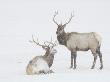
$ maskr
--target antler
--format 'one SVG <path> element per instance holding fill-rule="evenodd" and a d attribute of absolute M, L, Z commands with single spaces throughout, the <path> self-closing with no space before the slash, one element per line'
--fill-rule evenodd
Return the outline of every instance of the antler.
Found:
<path fill-rule="evenodd" d="M 74 16 L 71 12 L 71 17 L 70 17 L 68 22 L 66 23 L 65 24 L 65 25 L 69 23 Z"/>
<path fill-rule="evenodd" d="M 36 43 L 36 40 L 35 42 L 33 35 L 32 36 L 32 41 L 30 41 L 28 42 L 35 43 L 37 45 L 41 46 L 42 48 L 46 47 L 46 44 L 42 45 L 38 42 L 38 38 Z"/>
<path fill-rule="evenodd" d="M 52 48 L 57 45 L 55 41 L 55 43 L 52 43 L 52 39 L 51 38 L 51 42 L 47 41 L 44 42 L 44 45 L 43 45 L 38 42 L 38 38 L 37 41 L 35 41 L 33 35 L 32 36 L 32 41 L 30 41 L 28 42 L 34 43 L 39 46 L 40 46 L 44 49 L 52 47 L 50 48 Z M 47 43 L 49 44 L 46 44 Z M 50 45 L 51 45 L 51 46 L 50 47 Z"/>
<path fill-rule="evenodd" d="M 56 12 L 55 13 L 53 17 L 53 19 L 54 23 L 58 25 L 58 24 L 55 20 L 56 15 L 58 15 L 58 11 Z"/>
<path fill-rule="evenodd" d="M 52 42 L 52 48 L 56 46 L 58 46 L 56 45 L 58 44 L 56 40 L 53 44 Z"/>
<path fill-rule="evenodd" d="M 51 37 L 51 42 L 47 41 L 45 42 L 50 44 L 48 46 L 49 48 L 51 44 L 52 46 L 50 47 L 54 48 L 53 47 L 57 46 L 57 42 L 56 40 L 53 44 L 52 39 Z"/>

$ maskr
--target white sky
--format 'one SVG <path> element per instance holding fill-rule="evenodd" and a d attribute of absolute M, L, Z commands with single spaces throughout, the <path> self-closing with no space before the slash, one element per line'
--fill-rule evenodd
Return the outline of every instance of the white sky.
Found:
<path fill-rule="evenodd" d="M 13 50 L 20 52 L 30 50 L 32 45 L 27 41 L 31 39 L 31 35 L 34 34 L 38 37 L 40 41 L 46 40 L 50 40 L 51 35 L 55 41 L 56 39 L 56 34 L 55 34 L 57 26 L 53 23 L 52 18 L 54 14 L 54 13 L 57 9 L 59 12 L 58 16 L 56 18 L 59 24 L 62 21 L 64 24 L 66 20 L 67 21 L 70 16 L 71 12 L 75 11 L 74 12 L 75 17 L 72 20 L 67 26 L 67 27 L 65 30 L 69 32 L 73 31 L 82 32 L 89 32 L 93 31 L 97 32 L 101 35 L 103 39 L 104 49 L 107 48 L 109 51 L 108 45 L 110 41 L 109 35 L 110 31 L 109 32 L 110 25 L 109 20 L 110 22 L 110 1 L 100 0 L 102 1 L 96 0 L 72 0 L 53 0 L 55 1 L 49 0 L 44 0 L 46 1 L 40 0 L 1 0 L 0 3 L 0 45 L 1 53 L 2 53 L 6 52 L 4 51 L 11 52 L 12 54 Z"/>

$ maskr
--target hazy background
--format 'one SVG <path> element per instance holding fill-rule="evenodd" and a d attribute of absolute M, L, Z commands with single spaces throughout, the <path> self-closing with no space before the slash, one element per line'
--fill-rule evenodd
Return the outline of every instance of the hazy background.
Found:
<path fill-rule="evenodd" d="M 9 78 L 11 74 L 11 78 L 14 75 L 21 75 L 25 74 L 25 68 L 30 59 L 31 59 L 37 55 L 42 54 L 45 52 L 39 47 L 33 44 L 29 43 L 29 40 L 31 40 L 31 36 L 34 35 L 36 39 L 37 38 L 38 38 L 40 43 L 51 39 L 52 36 L 54 42 L 56 39 L 56 32 L 57 26 L 52 20 L 55 11 L 58 11 L 59 13 L 56 19 L 59 23 L 65 23 L 69 18 L 72 12 L 73 14 L 74 12 L 74 16 L 72 20 L 67 26 L 65 30 L 66 32 L 70 32 L 74 31 L 79 32 L 93 32 L 91 31 L 98 32 L 102 37 L 102 45 L 101 50 L 103 54 L 104 62 L 105 66 L 105 70 L 101 75 L 105 75 L 103 73 L 109 73 L 110 75 L 110 63 L 109 65 L 110 59 L 110 45 L 110 39 L 109 34 L 110 36 L 110 29 L 109 31 L 110 25 L 110 1 L 108 0 L 0 0 L 0 66 L 1 64 L 0 71 L 0 77 L 5 76 L 1 79 L 8 77 Z M 58 46 L 56 48 L 58 52 L 55 57 L 55 62 L 53 66 L 53 69 L 58 73 L 65 74 L 65 70 L 67 74 L 72 72 L 67 70 L 70 70 L 68 69 L 70 65 L 70 52 L 63 46 Z M 88 75 L 95 72 L 89 70 L 93 60 L 92 56 L 90 52 L 81 52 L 77 54 L 79 54 L 78 63 L 78 68 L 80 68 L 78 74 L 82 74 L 84 73 L 79 73 L 89 69 Z M 85 54 L 89 54 L 91 55 L 83 55 Z M 110 80 L 109 78 L 105 78 L 109 80 Z M 96 74 L 96 75 L 100 75 L 101 74 Z M 78 72 L 74 73 L 77 74 L 77 73 Z M 98 66 L 99 68 L 99 63 Z M 70 77 L 72 76 L 71 74 Z"/>
<path fill-rule="evenodd" d="M 86 0 L 82 1 L 78 0 L 55 0 L 56 1 L 47 0 L 43 1 L 43 0 L 2 0 L 0 2 L 0 45 L 1 52 L 10 52 L 8 53 L 15 51 L 20 52 L 26 50 L 26 52 L 31 50 L 32 49 L 29 45 L 27 41 L 31 39 L 31 35 L 34 34 L 42 41 L 43 39 L 45 40 L 49 40 L 52 35 L 56 41 L 55 31 L 56 33 L 57 26 L 53 23 L 52 18 L 54 14 L 54 12 L 58 10 L 59 11 L 59 15 L 56 18 L 56 19 L 60 24 L 61 20 L 64 24 L 66 20 L 67 22 L 69 18 L 72 11 L 73 12 L 74 10 L 74 16 L 75 16 L 72 20 L 67 26 L 66 31 L 72 32 L 70 31 L 85 32 L 89 32 L 93 31 L 97 32 L 102 35 L 103 40 L 104 42 L 103 44 L 107 46 L 108 45 L 109 45 L 109 32 L 110 22 L 109 24 L 110 18 L 110 2 L 106 0 L 101 1 L 95 0 Z M 104 47 L 107 49 L 109 49 L 109 47 Z"/>

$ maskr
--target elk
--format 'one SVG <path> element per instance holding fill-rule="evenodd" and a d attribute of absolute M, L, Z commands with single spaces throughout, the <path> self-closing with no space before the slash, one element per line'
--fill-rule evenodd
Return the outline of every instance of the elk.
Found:
<path fill-rule="evenodd" d="M 53 73 L 52 69 L 51 71 L 50 68 L 52 66 L 54 58 L 55 53 L 57 52 L 56 49 L 53 48 L 57 45 L 56 43 L 52 43 L 52 41 L 50 42 L 46 41 L 46 43 L 45 41 L 43 45 L 38 42 L 38 41 L 39 40 L 35 41 L 32 35 L 32 41 L 29 41 L 33 43 L 34 43 L 39 46 L 41 47 L 46 51 L 44 55 L 40 56 L 38 56 L 34 57 L 31 61 L 30 60 L 28 66 L 27 64 L 26 73 L 29 75 L 42 74 Z"/>
<path fill-rule="evenodd" d="M 58 11 L 56 12 L 55 13 L 53 17 L 53 21 L 57 26 L 58 27 L 56 33 L 58 42 L 60 42 L 58 43 L 65 46 L 70 50 L 71 54 L 71 64 L 70 68 L 73 68 L 73 58 L 74 60 L 74 68 L 75 70 L 77 65 L 76 64 L 77 51 L 86 51 L 90 50 L 92 52 L 94 59 L 93 64 L 91 68 L 92 69 L 94 69 L 96 63 L 97 57 L 98 55 L 100 59 L 100 69 L 104 68 L 103 67 L 102 54 L 100 50 L 101 44 L 101 36 L 96 33 L 97 32 L 82 33 L 74 32 L 66 33 L 64 29 L 69 22 L 70 24 L 71 19 L 75 16 L 71 13 L 71 18 L 70 16 L 69 21 L 64 24 L 58 24 L 55 19 L 56 15 L 58 15 Z"/>

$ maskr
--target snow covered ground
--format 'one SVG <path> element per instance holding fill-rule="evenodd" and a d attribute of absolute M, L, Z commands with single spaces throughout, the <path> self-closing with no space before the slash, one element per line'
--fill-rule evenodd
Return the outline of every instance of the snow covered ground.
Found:
<path fill-rule="evenodd" d="M 110 29 L 109 31 L 110 25 L 110 1 L 104 0 L 82 0 L 84 1 L 78 0 L 57 0 L 53 1 L 49 0 L 42 1 L 44 0 L 0 0 L 0 82 L 30 82 L 44 82 L 42 81 L 50 82 L 63 81 L 68 82 L 66 81 L 77 82 L 109 82 L 110 80 L 110 45 L 109 47 L 110 41 Z M 77 63 L 77 70 L 69 69 L 70 65 L 70 53 L 66 47 L 59 45 L 56 48 L 58 52 L 55 56 L 54 62 L 52 67 L 50 68 L 56 73 L 44 75 L 38 75 L 30 76 L 26 75 L 25 70 L 28 63 L 32 58 L 38 55 L 42 55 L 45 53 L 42 49 L 42 48 L 33 44 L 28 41 L 32 39 L 31 38 L 32 34 L 39 39 L 39 42 L 48 41 L 50 40 L 52 35 L 53 41 L 57 40 L 56 39 L 56 36 L 55 31 L 56 33 L 57 26 L 53 23 L 52 18 L 56 10 L 58 10 L 59 14 L 56 18 L 56 19 L 60 24 L 60 22 L 65 23 L 65 21 L 67 21 L 70 16 L 71 12 L 75 11 L 74 12 L 74 17 L 65 30 L 68 32 L 76 31 L 77 32 L 89 32 L 94 31 L 99 33 L 102 37 L 102 45 L 101 50 L 103 54 L 104 68 L 103 70 L 99 70 L 100 64 L 98 58 L 97 63 L 95 69 L 90 69 L 92 65 L 93 59 L 93 57 L 90 51 L 86 52 L 78 52 Z"/>

